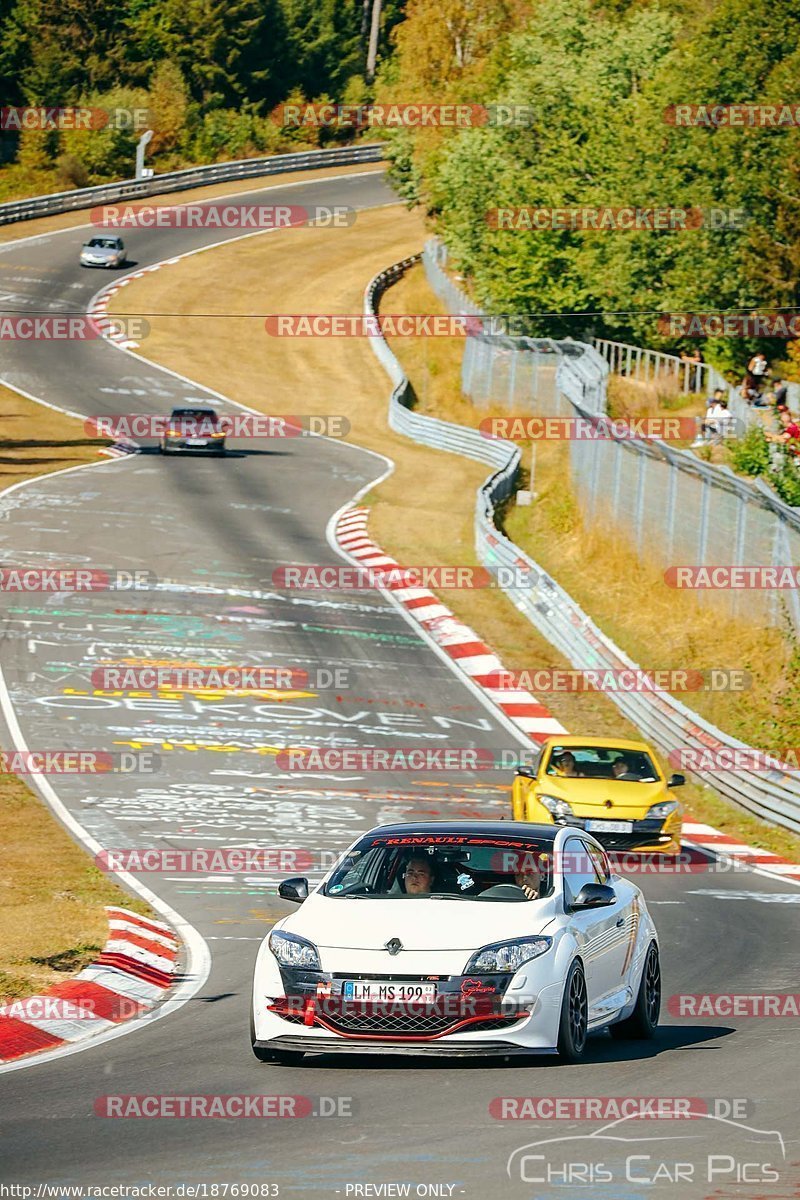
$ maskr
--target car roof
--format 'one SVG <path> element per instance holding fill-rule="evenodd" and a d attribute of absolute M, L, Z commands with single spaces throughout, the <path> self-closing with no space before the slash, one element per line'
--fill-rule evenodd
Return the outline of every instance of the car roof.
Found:
<path fill-rule="evenodd" d="M 206 413 L 216 415 L 216 410 L 210 406 L 199 404 L 193 404 L 189 402 L 183 404 L 174 406 L 171 413 L 182 413 L 186 412 L 199 413 Z"/>
<path fill-rule="evenodd" d="M 443 819 L 439 821 L 394 823 L 376 827 L 366 832 L 363 837 L 375 835 L 393 835 L 434 836 L 444 834 L 511 838 L 523 836 L 552 844 L 561 828 L 552 825 L 506 820 L 456 821 Z"/>
<path fill-rule="evenodd" d="M 584 737 L 577 735 L 553 735 L 547 739 L 543 745 L 543 749 L 556 745 L 564 747 L 576 747 L 580 746 L 642 751 L 655 756 L 657 752 L 645 741 L 620 738 L 613 736 L 590 736 Z"/>

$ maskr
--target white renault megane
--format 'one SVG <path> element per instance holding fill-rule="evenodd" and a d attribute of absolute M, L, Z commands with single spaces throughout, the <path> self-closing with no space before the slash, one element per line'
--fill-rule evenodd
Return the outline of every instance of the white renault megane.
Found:
<path fill-rule="evenodd" d="M 309 896 L 308 880 L 296 877 L 280 884 L 279 895 L 303 906 L 277 923 L 258 950 L 251 1010 L 251 1038 L 254 1055 L 262 1061 L 295 1062 L 305 1053 L 349 1052 L 472 1055 L 557 1053 L 572 1063 L 584 1055 L 588 1033 L 608 1025 L 615 1036 L 652 1038 L 659 1019 L 661 987 L 657 933 L 640 890 L 627 879 L 613 875 L 603 846 L 583 830 L 525 823 L 486 821 L 382 826 L 359 838 Z"/>

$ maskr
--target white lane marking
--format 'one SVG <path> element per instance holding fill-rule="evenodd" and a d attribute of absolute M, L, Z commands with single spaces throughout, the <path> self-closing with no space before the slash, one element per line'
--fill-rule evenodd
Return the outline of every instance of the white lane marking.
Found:
<path fill-rule="evenodd" d="M 177 931 L 186 948 L 188 961 L 184 978 L 171 993 L 167 1002 L 149 1013 L 132 1019 L 85 1042 L 68 1045 L 43 1052 L 30 1058 L 0 1064 L 0 1074 L 34 1067 L 90 1048 L 102 1043 L 125 1035 L 139 1028 L 144 1020 L 160 1019 L 181 1007 L 203 987 L 211 969 L 210 950 L 199 932 L 176 911 L 130 872 L 109 872 L 147 902 Z M 53 813 L 93 856 L 105 849 L 80 823 L 67 808 L 46 776 L 31 772 L 30 778 Z M 0 709 L 5 719 L 14 748 L 24 753 L 30 752 L 22 732 L 3 672 L 0 665 Z M 127 459 L 107 462 L 88 463 L 55 472 L 51 475 L 63 475 L 81 470 L 117 467 Z M 11 485 L 0 494 L 0 500 L 11 492 L 29 485 L 41 483 L 43 477 L 35 477 Z"/>
<path fill-rule="evenodd" d="M 775 881 L 777 869 L 776 864 L 765 867 L 756 865 L 756 861 L 746 862 L 740 857 L 726 855 L 724 844 L 703 845 L 688 838 L 682 837 L 682 847 L 695 850 L 711 859 L 730 866 L 737 871 L 743 871 Z M 781 878 L 782 883 L 796 886 L 800 889 L 800 878 L 794 879 L 787 875 Z"/>
<path fill-rule="evenodd" d="M 800 904 L 800 892 L 786 893 L 774 893 L 726 890 L 702 889 L 694 889 L 687 894 L 703 895 L 722 900 L 751 900 L 761 903 L 794 904 Z"/>
<path fill-rule="evenodd" d="M 86 415 L 50 402 L 36 396 L 8 380 L 4 377 L 0 377 L 0 384 L 35 403 L 57 412 L 76 418 L 85 424 Z M 10 488 L 4 490 L 0 495 L 5 495 Z M 87 464 L 91 465 L 109 465 L 107 464 Z M 57 474 L 62 472 L 53 472 L 50 474 Z"/>

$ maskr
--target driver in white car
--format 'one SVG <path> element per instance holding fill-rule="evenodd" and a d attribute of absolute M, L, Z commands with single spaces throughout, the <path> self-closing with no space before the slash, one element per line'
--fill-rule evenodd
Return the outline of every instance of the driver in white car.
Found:
<path fill-rule="evenodd" d="M 432 864 L 425 857 L 417 856 L 409 859 L 404 872 L 404 880 L 406 893 L 410 895 L 425 895 L 430 893 L 432 889 L 434 876 Z"/>
<path fill-rule="evenodd" d="M 541 880 L 541 875 L 535 865 L 531 864 L 526 866 L 514 875 L 514 880 L 516 884 L 525 894 L 528 900 L 538 899 L 540 894 Z"/>

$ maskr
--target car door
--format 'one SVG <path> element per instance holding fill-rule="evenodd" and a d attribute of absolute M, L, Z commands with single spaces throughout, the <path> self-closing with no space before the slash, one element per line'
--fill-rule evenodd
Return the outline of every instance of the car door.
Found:
<path fill-rule="evenodd" d="M 612 882 L 604 856 L 598 858 L 594 847 L 579 837 L 574 836 L 565 840 L 563 871 L 564 901 L 583 959 L 587 983 L 590 1022 L 599 1019 L 607 1009 L 611 1012 L 622 1006 L 611 1002 L 611 998 L 622 989 L 622 966 L 626 951 L 628 917 L 624 898 L 620 897 L 617 885 Z M 617 898 L 612 906 L 572 911 L 570 906 L 586 883 L 603 883 L 614 888 Z"/>
<path fill-rule="evenodd" d="M 639 917 L 638 893 L 628 880 L 621 878 L 612 879 L 612 871 L 605 851 L 587 841 L 586 846 L 601 883 L 612 887 L 617 898 L 614 906 L 600 911 L 614 916 L 614 936 L 606 951 L 606 973 L 609 987 L 608 996 L 614 996 L 624 989 L 637 936 Z"/>

